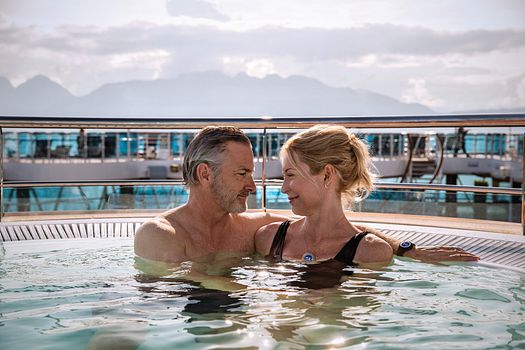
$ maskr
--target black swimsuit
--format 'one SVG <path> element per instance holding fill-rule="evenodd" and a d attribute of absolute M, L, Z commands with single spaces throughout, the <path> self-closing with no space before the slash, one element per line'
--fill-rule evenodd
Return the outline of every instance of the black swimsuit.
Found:
<path fill-rule="evenodd" d="M 361 239 L 366 236 L 369 232 L 364 231 L 357 234 L 352 237 L 344 246 L 332 260 L 338 261 L 348 265 L 356 266 L 357 264 L 353 262 L 354 256 L 355 258 L 356 251 Z M 279 227 L 274 237 L 270 251 L 267 258 L 275 262 L 284 260 L 282 258 L 285 239 L 290 222 L 291 221 L 284 221 Z"/>

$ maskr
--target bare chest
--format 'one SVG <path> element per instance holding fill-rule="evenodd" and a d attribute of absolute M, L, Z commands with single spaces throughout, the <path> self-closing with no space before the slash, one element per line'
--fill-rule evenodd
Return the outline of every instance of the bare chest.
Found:
<path fill-rule="evenodd" d="M 190 235 L 185 245 L 185 252 L 187 257 L 191 259 L 192 258 L 219 252 L 233 252 L 251 254 L 254 252 L 254 234 L 241 229 L 230 229 L 220 232 L 216 232 L 211 236 L 196 232 Z"/>

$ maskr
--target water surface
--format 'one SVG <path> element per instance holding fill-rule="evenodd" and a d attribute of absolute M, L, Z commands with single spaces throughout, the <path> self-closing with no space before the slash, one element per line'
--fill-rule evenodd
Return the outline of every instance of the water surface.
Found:
<path fill-rule="evenodd" d="M 296 263 L 271 264 L 258 257 L 216 256 L 211 262 L 187 263 L 172 267 L 150 265 L 134 258 L 132 239 L 76 239 L 4 243 L 5 253 L 0 256 L 0 349 L 40 349 L 107 348 L 114 345 L 126 349 L 231 349 L 314 349 L 335 348 L 358 349 L 525 349 L 525 276 L 517 272 L 490 268 L 477 264 L 440 265 L 419 263 L 408 259 L 396 259 L 393 264 L 380 271 L 354 268 L 341 270 L 328 264 L 308 266 Z"/>

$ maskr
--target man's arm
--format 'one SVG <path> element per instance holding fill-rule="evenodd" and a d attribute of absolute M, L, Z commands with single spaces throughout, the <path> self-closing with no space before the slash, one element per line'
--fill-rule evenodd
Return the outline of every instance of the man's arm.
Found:
<path fill-rule="evenodd" d="M 427 246 L 423 247 L 417 247 L 407 251 L 402 255 L 425 262 L 456 261 L 478 261 L 479 257 L 458 247 L 438 246 Z M 361 230 L 365 229 L 386 241 L 392 247 L 394 254 L 398 254 L 399 245 L 401 241 L 374 229 L 368 227 L 358 226 Z"/>

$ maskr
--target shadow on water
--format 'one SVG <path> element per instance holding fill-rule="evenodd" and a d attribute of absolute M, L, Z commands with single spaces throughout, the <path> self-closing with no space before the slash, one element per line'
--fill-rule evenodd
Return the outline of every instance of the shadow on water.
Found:
<path fill-rule="evenodd" d="M 177 317 L 183 317 L 185 324 L 184 331 L 195 336 L 195 342 L 211 343 L 221 336 L 230 337 L 240 342 L 244 335 L 256 333 L 262 336 L 270 337 L 272 343 L 280 342 L 302 346 L 313 343 L 329 346 L 329 339 L 321 334 L 312 338 L 301 335 L 314 325 L 322 325 L 322 329 L 354 326 L 356 331 L 364 326 L 354 319 L 355 309 L 360 314 L 372 311 L 381 305 L 376 296 L 387 294 L 374 289 L 375 279 L 382 278 L 381 273 L 368 270 L 366 273 L 358 272 L 335 260 L 309 265 L 294 263 L 270 263 L 264 259 L 252 258 L 237 258 L 219 261 L 211 259 L 212 263 L 186 263 L 176 266 L 154 265 L 136 260 L 136 268 L 143 273 L 135 275 L 138 290 L 143 294 L 141 298 L 161 300 L 165 303 L 171 302 L 179 306 Z M 216 288 L 205 287 L 215 280 L 221 283 L 212 283 Z M 235 291 L 230 288 L 232 284 L 238 287 Z"/>

